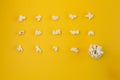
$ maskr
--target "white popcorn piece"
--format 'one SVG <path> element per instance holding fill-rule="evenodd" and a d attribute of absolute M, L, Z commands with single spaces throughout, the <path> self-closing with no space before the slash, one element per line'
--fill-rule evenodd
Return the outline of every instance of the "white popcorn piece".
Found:
<path fill-rule="evenodd" d="M 58 52 L 58 47 L 57 46 L 53 46 L 53 48 L 54 52 Z"/>
<path fill-rule="evenodd" d="M 73 47 L 69 50 L 75 53 L 78 53 L 79 51 L 79 49 L 75 47 Z"/>
<path fill-rule="evenodd" d="M 52 20 L 58 20 L 59 18 L 59 16 L 52 16 Z"/>
<path fill-rule="evenodd" d="M 18 33 L 18 35 L 22 35 L 26 33 L 25 32 L 24 30 L 20 30 Z"/>
<path fill-rule="evenodd" d="M 36 30 L 35 33 L 35 35 L 39 36 L 40 35 L 43 33 L 39 30 Z"/>
<path fill-rule="evenodd" d="M 37 21 L 40 21 L 42 17 L 43 16 L 38 15 L 35 17 Z"/>
<path fill-rule="evenodd" d="M 94 31 L 88 31 L 88 36 L 94 36 Z"/>
<path fill-rule="evenodd" d="M 55 30 L 53 30 L 52 34 L 55 35 L 60 35 L 61 34 L 61 30 L 59 29 Z"/>
<path fill-rule="evenodd" d="M 78 30 L 70 30 L 70 33 L 73 35 L 77 35 L 81 32 Z"/>
<path fill-rule="evenodd" d="M 77 18 L 77 15 L 73 14 L 69 14 L 69 18 L 73 20 L 73 19 Z"/>
<path fill-rule="evenodd" d="M 84 16 L 89 19 L 89 20 L 93 18 L 95 16 L 90 12 L 89 12 Z"/>
<path fill-rule="evenodd" d="M 23 50 L 22 46 L 20 45 L 18 45 L 17 50 L 18 52 L 22 52 Z"/>
<path fill-rule="evenodd" d="M 39 46 L 35 46 L 36 52 L 39 53 L 40 52 L 41 53 L 42 52 Z"/>
<path fill-rule="evenodd" d="M 101 46 L 94 44 L 93 45 L 91 44 L 89 49 L 88 52 L 89 50 L 89 55 L 93 58 L 100 58 L 103 54 L 104 53 Z"/>
<path fill-rule="evenodd" d="M 19 14 L 18 21 L 20 22 L 24 21 L 26 18 L 26 16 L 20 15 Z"/>

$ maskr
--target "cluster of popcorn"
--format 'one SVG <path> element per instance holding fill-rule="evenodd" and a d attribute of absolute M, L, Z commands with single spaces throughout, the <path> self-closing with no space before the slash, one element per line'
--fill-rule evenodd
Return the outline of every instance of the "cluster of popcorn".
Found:
<path fill-rule="evenodd" d="M 88 50 L 89 55 L 93 58 L 100 58 L 103 54 L 103 52 L 102 47 L 96 44 L 92 44 L 94 45 L 90 45 L 90 48 Z M 57 30 L 52 30 L 52 33 L 50 34 L 55 35 L 60 35 L 62 33 L 61 29 L 55 29 Z M 69 30 L 69 33 L 72 35 L 79 35 L 80 34 L 80 30 Z M 74 53 L 79 53 L 80 52 L 79 48 L 75 47 L 72 47 L 68 50 Z M 89 12 L 84 16 L 88 19 L 90 20 L 95 16 L 90 12 Z M 36 45 L 35 47 L 35 51 L 38 53 L 41 53 L 42 52 L 42 48 L 41 50 L 40 46 Z M 18 17 L 18 21 L 21 22 L 25 20 L 26 18 L 26 16 L 21 15 Z M 78 17 L 76 16 L 78 15 L 73 14 L 69 14 L 68 17 L 72 20 Z M 59 16 L 54 15 L 50 17 L 52 18 L 51 19 L 54 21 L 59 20 Z M 57 46 L 52 46 L 52 48 L 54 52 L 58 52 L 59 51 L 59 47 Z M 41 15 L 37 15 L 36 17 L 35 15 L 35 18 L 38 22 L 41 21 L 42 17 Z M 23 52 L 23 49 L 22 45 L 18 45 L 17 50 L 19 52 Z M 35 30 L 35 35 L 38 36 L 42 34 L 42 31 L 38 30 Z M 95 35 L 94 31 L 90 30 L 89 32 L 88 30 L 88 36 L 94 36 Z M 20 30 L 18 33 L 18 35 L 24 35 L 25 34 L 25 30 Z"/>

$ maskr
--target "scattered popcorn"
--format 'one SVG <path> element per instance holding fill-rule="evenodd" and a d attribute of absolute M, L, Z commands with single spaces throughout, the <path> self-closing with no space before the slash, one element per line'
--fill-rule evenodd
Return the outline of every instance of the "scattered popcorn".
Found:
<path fill-rule="evenodd" d="M 69 50 L 75 53 L 78 53 L 79 51 L 79 49 L 75 47 L 73 47 Z"/>
<path fill-rule="evenodd" d="M 21 15 L 18 17 L 18 21 L 21 22 L 26 19 L 26 16 Z"/>
<path fill-rule="evenodd" d="M 89 55 L 93 58 L 100 58 L 103 54 L 104 53 L 101 46 L 94 44 L 92 45 L 90 45 L 89 51 Z"/>
<path fill-rule="evenodd" d="M 89 19 L 89 20 L 93 18 L 95 16 L 91 13 L 89 12 L 84 16 Z"/>
<path fill-rule="evenodd" d="M 58 20 L 59 18 L 59 16 L 52 16 L 52 20 Z"/>
<path fill-rule="evenodd" d="M 88 36 L 94 36 L 94 32 L 93 31 L 89 31 L 88 34 Z"/>
<path fill-rule="evenodd" d="M 57 46 L 53 46 L 53 50 L 56 52 L 58 52 L 58 47 Z"/>
<path fill-rule="evenodd" d="M 53 30 L 52 34 L 54 35 L 58 35 L 61 34 L 61 30 L 59 29 L 57 30 Z"/>
<path fill-rule="evenodd" d="M 20 44 L 17 48 L 18 53 L 19 52 L 22 52 L 23 50 L 22 46 Z"/>
<path fill-rule="evenodd" d="M 43 16 L 38 15 L 35 17 L 37 21 L 40 21 L 42 17 Z"/>
<path fill-rule="evenodd" d="M 70 32 L 72 35 L 76 35 L 80 33 L 80 31 L 78 30 L 70 30 Z"/>
<path fill-rule="evenodd" d="M 41 50 L 39 46 L 35 46 L 36 51 L 37 53 L 41 52 Z"/>
<path fill-rule="evenodd" d="M 39 30 L 36 30 L 35 32 L 35 36 L 36 34 L 37 36 L 42 34 L 43 33 Z"/>
<path fill-rule="evenodd" d="M 69 18 L 73 20 L 74 19 L 78 17 L 74 14 L 69 14 Z"/>
<path fill-rule="evenodd" d="M 26 31 L 22 30 L 18 32 L 19 35 L 23 35 L 25 32 Z"/>

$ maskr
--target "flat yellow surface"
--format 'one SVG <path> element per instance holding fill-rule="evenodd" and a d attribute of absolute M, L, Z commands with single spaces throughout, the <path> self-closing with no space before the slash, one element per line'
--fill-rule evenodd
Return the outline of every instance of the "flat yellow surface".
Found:
<path fill-rule="evenodd" d="M 120 80 L 120 23 L 120 0 L 0 0 L 0 57 L 0 80 Z M 102 58 L 96 60 L 91 58 L 88 54 L 88 48 L 91 43 L 100 44 L 103 48 L 105 53 Z M 78 29 L 81 31 L 80 35 L 75 36 L 71 36 L 68 31 L 72 29 Z M 50 32 L 54 29 L 62 29 L 62 35 L 58 36 L 53 36 Z M 69 48 L 74 46 L 80 48 L 80 53 L 76 54 L 69 51 Z M 90 20 L 87 19 L 83 16 L 90 11 L 95 15 L 94 19 Z M 20 23 L 16 20 L 20 14 L 27 16 L 27 18 L 24 22 Z M 72 21 L 68 17 L 69 12 L 78 15 L 78 18 Z M 41 36 L 37 37 L 33 34 L 36 29 L 40 29 L 43 33 Z M 51 21 L 51 15 L 59 15 L 61 18 L 57 21 Z M 16 47 L 20 44 L 23 46 L 24 50 L 22 53 L 17 52 Z M 40 45 L 41 49 L 42 49 L 42 53 L 36 53 L 34 47 L 36 45 Z M 95 30 L 95 36 L 90 38 L 87 34 L 89 30 Z M 35 19 L 35 16 L 39 14 L 43 16 L 42 20 L 38 23 Z M 59 52 L 55 53 L 51 48 L 55 45 L 59 46 Z M 25 30 L 25 35 L 21 36 L 18 36 L 18 31 L 22 29 Z"/>

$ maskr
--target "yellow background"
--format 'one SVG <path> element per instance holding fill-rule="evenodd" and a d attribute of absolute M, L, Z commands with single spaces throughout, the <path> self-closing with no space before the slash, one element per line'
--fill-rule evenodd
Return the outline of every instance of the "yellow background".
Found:
<path fill-rule="evenodd" d="M 0 80 L 120 80 L 120 43 L 120 1 L 118 0 L 0 0 L 0 57 Z M 96 60 L 91 58 L 88 54 L 88 48 L 91 43 L 95 43 L 101 45 L 103 48 L 105 53 L 102 58 Z M 68 33 L 70 29 L 78 29 L 82 32 L 77 36 L 72 36 Z M 75 54 L 69 51 L 69 47 L 75 46 L 81 49 L 79 54 Z M 52 36 L 51 31 L 54 29 L 62 29 L 62 35 L 58 36 Z M 90 21 L 83 16 L 90 11 L 95 15 L 94 19 L 90 20 Z M 27 18 L 24 22 L 20 23 L 16 20 L 20 14 L 27 16 Z M 34 49 L 34 45 L 40 45 L 43 51 L 42 53 L 36 53 Z M 18 53 L 15 48 L 20 44 L 24 47 L 24 53 Z M 72 21 L 68 17 L 69 12 L 78 15 L 78 18 Z M 41 36 L 37 37 L 33 34 L 36 29 L 40 29 L 43 33 Z M 57 54 L 52 51 L 52 45 L 58 45 L 60 50 Z M 51 21 L 51 15 L 59 15 L 60 17 L 59 21 Z M 91 37 L 87 36 L 87 32 L 90 30 L 95 30 L 95 36 Z M 17 36 L 17 32 L 22 29 L 26 30 L 25 35 L 21 36 Z M 35 21 L 35 16 L 39 14 L 43 16 L 42 20 L 39 22 Z"/>

